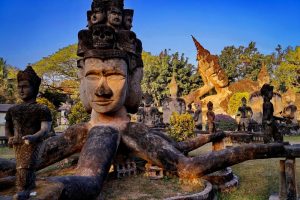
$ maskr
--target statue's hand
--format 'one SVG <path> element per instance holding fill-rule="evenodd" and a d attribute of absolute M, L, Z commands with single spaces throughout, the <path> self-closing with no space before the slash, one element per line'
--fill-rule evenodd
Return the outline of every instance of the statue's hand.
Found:
<path fill-rule="evenodd" d="M 32 135 L 26 135 L 28 136 L 23 136 L 22 139 L 24 140 L 25 144 L 29 145 L 30 144 L 34 144 L 38 142 L 38 138 L 36 136 Z"/>

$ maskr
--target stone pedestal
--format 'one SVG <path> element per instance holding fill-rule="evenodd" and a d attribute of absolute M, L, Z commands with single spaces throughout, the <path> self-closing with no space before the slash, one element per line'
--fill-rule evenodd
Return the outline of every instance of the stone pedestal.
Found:
<path fill-rule="evenodd" d="M 210 174 L 204 177 L 203 178 L 208 181 L 211 182 L 216 190 L 218 190 L 222 192 L 228 192 L 233 190 L 238 186 L 239 182 L 239 180 L 237 176 L 233 174 L 232 170 L 229 166 L 228 168 Z"/>
<path fill-rule="evenodd" d="M 297 191 L 296 179 L 295 168 L 295 158 L 288 158 L 285 160 L 280 160 L 280 180 L 279 193 L 277 196 L 276 194 L 270 196 L 269 200 L 286 200 L 284 199 L 291 200 L 297 200 L 298 196 Z"/>
<path fill-rule="evenodd" d="M 161 179 L 164 177 L 163 168 L 161 168 L 157 166 L 152 165 L 151 163 L 147 163 L 145 166 L 146 172 L 145 170 L 145 175 L 152 180 L 156 180 Z"/>
<path fill-rule="evenodd" d="M 205 186 L 204 190 L 197 193 L 194 193 L 189 195 L 185 195 L 173 197 L 167 198 L 163 200 L 217 200 L 217 198 L 214 191 L 213 187 L 211 183 L 207 181 L 205 181 Z"/>

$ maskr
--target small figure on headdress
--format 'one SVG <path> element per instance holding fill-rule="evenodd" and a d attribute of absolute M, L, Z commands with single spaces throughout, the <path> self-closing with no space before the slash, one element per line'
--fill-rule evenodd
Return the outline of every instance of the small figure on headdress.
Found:
<path fill-rule="evenodd" d="M 210 100 L 207 104 L 207 108 L 208 110 L 206 116 L 207 114 L 207 120 L 208 130 L 210 134 L 214 133 L 216 132 L 215 121 L 215 113 L 213 111 L 213 104 Z"/>
<path fill-rule="evenodd" d="M 132 24 L 133 20 L 134 10 L 130 9 L 124 9 L 123 12 L 123 26 L 125 30 L 129 30 L 130 31 L 132 27 Z"/>
<path fill-rule="evenodd" d="M 238 125 L 238 130 L 241 131 L 248 131 L 249 126 L 251 118 L 252 118 L 253 112 L 251 108 L 252 107 L 247 106 L 247 100 L 244 96 L 241 100 L 242 104 L 243 105 L 238 108 L 238 112 L 237 116 L 241 117 L 240 118 Z"/>
<path fill-rule="evenodd" d="M 120 28 L 122 24 L 122 17 L 123 19 L 122 9 L 120 7 L 113 5 L 112 5 L 108 8 L 107 13 L 107 25 L 115 29 L 115 31 L 118 31 Z"/>
<path fill-rule="evenodd" d="M 14 199 L 28 199 L 31 191 L 35 186 L 35 173 L 36 167 L 39 157 L 39 152 L 42 142 L 49 132 L 51 128 L 51 123 L 52 119 L 50 111 L 45 105 L 37 104 L 36 99 L 41 81 L 30 65 L 24 71 L 20 71 L 17 76 L 18 86 L 18 92 L 20 97 L 24 102 L 9 109 L 6 115 L 5 133 L 9 138 L 9 146 L 14 148 L 16 160 L 16 179 L 17 193 L 14 197 Z"/>
<path fill-rule="evenodd" d="M 268 143 L 271 142 L 273 136 L 274 141 L 277 142 L 283 142 L 283 136 L 278 131 L 277 124 L 275 120 L 279 120 L 283 121 L 284 119 L 279 117 L 273 116 L 274 110 L 273 104 L 272 104 L 271 100 L 273 96 L 273 91 L 274 87 L 268 84 L 264 84 L 261 89 L 260 91 L 264 101 L 263 106 L 263 115 L 262 122 L 264 133 L 264 143 Z"/>
<path fill-rule="evenodd" d="M 90 30 L 92 26 L 96 24 L 104 24 L 106 20 L 106 8 L 104 3 L 102 2 L 93 2 L 90 11 L 87 11 L 88 25 L 88 26 Z"/>

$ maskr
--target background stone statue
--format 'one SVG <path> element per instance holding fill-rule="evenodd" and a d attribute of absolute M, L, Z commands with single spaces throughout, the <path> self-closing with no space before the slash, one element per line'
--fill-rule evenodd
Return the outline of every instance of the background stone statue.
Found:
<path fill-rule="evenodd" d="M 253 114 L 251 107 L 247 106 L 247 101 L 245 97 L 244 96 L 241 100 L 242 104 L 243 105 L 238 108 L 238 112 L 237 116 L 241 117 L 240 118 L 238 125 L 238 130 L 241 131 L 248 131 L 249 126 L 251 118 Z"/>
<path fill-rule="evenodd" d="M 50 110 L 44 105 L 37 104 L 36 97 L 38 93 L 41 80 L 29 65 L 24 71 L 20 71 L 17 76 L 18 84 L 18 92 L 20 97 L 24 102 L 11 108 L 8 111 L 5 118 L 6 119 L 5 130 L 6 134 L 9 138 L 9 146 L 14 148 L 16 160 L 16 178 L 17 194 L 15 195 L 15 199 L 25 199 L 29 198 L 30 191 L 35 188 L 35 172 L 39 156 L 39 150 L 44 139 L 51 128 L 51 122 L 52 120 Z"/>
<path fill-rule="evenodd" d="M 273 96 L 273 91 L 274 87 L 268 84 L 264 84 L 261 89 L 260 91 L 262 96 L 263 96 L 264 101 L 263 106 L 263 114 L 262 123 L 265 136 L 264 137 L 264 142 L 267 143 L 271 142 L 273 137 L 275 142 L 283 142 L 283 135 L 278 132 L 278 130 L 277 125 L 275 120 L 285 120 L 282 118 L 280 118 L 273 115 L 274 111 L 274 108 L 272 102 L 271 104 L 271 100 Z"/>
<path fill-rule="evenodd" d="M 202 110 L 201 103 L 197 103 L 195 104 L 196 108 L 196 111 L 195 109 L 194 116 L 195 126 L 198 130 L 202 130 Z"/>
<path fill-rule="evenodd" d="M 206 112 L 207 118 L 208 132 L 211 134 L 215 132 L 216 132 L 215 119 L 215 115 L 213 111 L 213 104 L 210 100 L 207 105 L 207 110 L 208 108 L 207 114 Z"/>

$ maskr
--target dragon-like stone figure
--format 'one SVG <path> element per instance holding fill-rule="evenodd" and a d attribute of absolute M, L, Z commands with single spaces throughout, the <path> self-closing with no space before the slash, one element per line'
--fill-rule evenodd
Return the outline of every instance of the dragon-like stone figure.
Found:
<path fill-rule="evenodd" d="M 231 93 L 228 88 L 229 83 L 228 78 L 224 70 L 220 67 L 218 57 L 215 55 L 213 55 L 206 49 L 192 36 L 194 42 L 197 49 L 198 72 L 200 75 L 204 83 L 204 86 L 192 92 L 188 95 L 184 97 L 187 104 L 199 101 L 201 97 L 202 97 L 214 89 L 216 90 L 217 95 L 212 95 L 203 99 L 204 103 L 211 101 L 216 105 L 220 105 L 224 100 L 227 100 Z"/>

